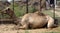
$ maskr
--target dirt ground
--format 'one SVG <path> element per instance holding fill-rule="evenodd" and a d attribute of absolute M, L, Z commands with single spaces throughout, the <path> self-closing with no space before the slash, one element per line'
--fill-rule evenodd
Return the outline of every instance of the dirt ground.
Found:
<path fill-rule="evenodd" d="M 11 24 L 1 24 L 0 27 L 0 33 L 50 33 L 55 32 L 60 33 L 59 30 L 60 32 L 60 27 L 58 27 L 51 29 L 42 28 L 38 29 L 27 30 L 23 30 L 19 29 L 19 30 L 14 29 L 14 27 L 17 25 Z"/>

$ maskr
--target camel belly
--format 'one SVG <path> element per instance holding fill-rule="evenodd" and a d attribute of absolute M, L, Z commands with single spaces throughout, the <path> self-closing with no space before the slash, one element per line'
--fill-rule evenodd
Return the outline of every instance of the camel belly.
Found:
<path fill-rule="evenodd" d="M 29 19 L 29 23 L 30 23 L 32 28 L 34 28 L 43 27 L 47 22 L 47 21 L 45 17 L 41 18 L 43 17 L 30 17 Z"/>

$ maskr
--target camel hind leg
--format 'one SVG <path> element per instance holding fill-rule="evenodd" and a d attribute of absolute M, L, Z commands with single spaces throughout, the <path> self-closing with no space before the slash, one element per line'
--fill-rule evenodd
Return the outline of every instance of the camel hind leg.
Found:
<path fill-rule="evenodd" d="M 51 17 L 49 17 L 47 27 L 49 28 L 53 28 L 57 26 L 58 25 L 54 24 L 54 19 Z"/>

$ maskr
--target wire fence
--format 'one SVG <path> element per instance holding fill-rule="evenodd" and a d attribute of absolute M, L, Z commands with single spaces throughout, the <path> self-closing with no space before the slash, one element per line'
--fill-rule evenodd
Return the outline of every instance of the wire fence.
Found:
<path fill-rule="evenodd" d="M 44 4 L 42 6 L 42 2 L 43 0 L 37 0 L 37 1 L 36 0 L 33 0 L 29 2 L 29 0 L 22 0 L 22 1 L 21 0 L 12 0 L 12 3 L 13 5 L 12 5 L 12 8 L 15 13 L 18 13 L 21 12 L 20 14 L 17 14 L 17 15 L 23 14 L 23 15 L 30 12 L 29 11 L 32 11 L 30 10 L 30 6 L 32 6 L 32 8 L 31 9 L 33 8 L 33 11 L 35 11 L 35 9 L 34 8 L 38 9 L 38 11 L 40 11 L 41 12 L 42 11 L 42 8 Z M 53 16 L 55 20 L 55 4 L 53 4 Z M 20 6 L 18 8 L 16 6 L 18 6 L 18 4 L 17 3 L 19 3 Z M 24 10 L 20 10 L 23 9 L 23 7 L 25 7 Z M 33 1 L 35 1 L 34 3 Z M 38 5 L 37 7 L 36 5 Z M 24 12 L 24 14 L 22 12 Z M 16 11 L 19 11 L 19 12 Z M 45 2 L 46 3 L 46 1 Z M 16 2 L 16 4 L 15 3 Z M 45 5 L 46 6 L 46 4 Z M 18 10 L 18 9 L 20 9 Z M 8 3 L 8 2 L 7 3 Z M 19 2 L 20 2 L 20 3 Z M 55 2 L 54 2 L 55 3 Z M 17 5 L 16 4 L 17 4 Z M 32 5 L 31 5 L 32 4 Z M 5 6 L 5 5 L 4 5 Z M 33 5 L 33 6 L 32 6 Z"/>

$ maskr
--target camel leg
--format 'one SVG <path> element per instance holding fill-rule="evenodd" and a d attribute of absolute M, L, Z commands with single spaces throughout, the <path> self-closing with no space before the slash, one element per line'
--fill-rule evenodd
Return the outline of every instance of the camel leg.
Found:
<path fill-rule="evenodd" d="M 48 22 L 47 27 L 50 28 L 54 28 L 58 26 L 59 25 L 53 24 L 55 23 L 53 18 L 51 17 L 50 16 Z"/>
<path fill-rule="evenodd" d="M 22 26 L 19 25 L 15 26 L 15 29 L 18 29 L 16 30 L 21 29 L 28 29 L 28 25 L 26 24 L 25 24 Z"/>
<path fill-rule="evenodd" d="M 50 18 L 49 16 L 48 21 L 47 27 L 50 28 L 54 27 L 54 20 L 51 16 Z"/>
<path fill-rule="evenodd" d="M 26 23 L 25 25 L 18 27 L 21 29 L 28 29 L 28 25 Z"/>

